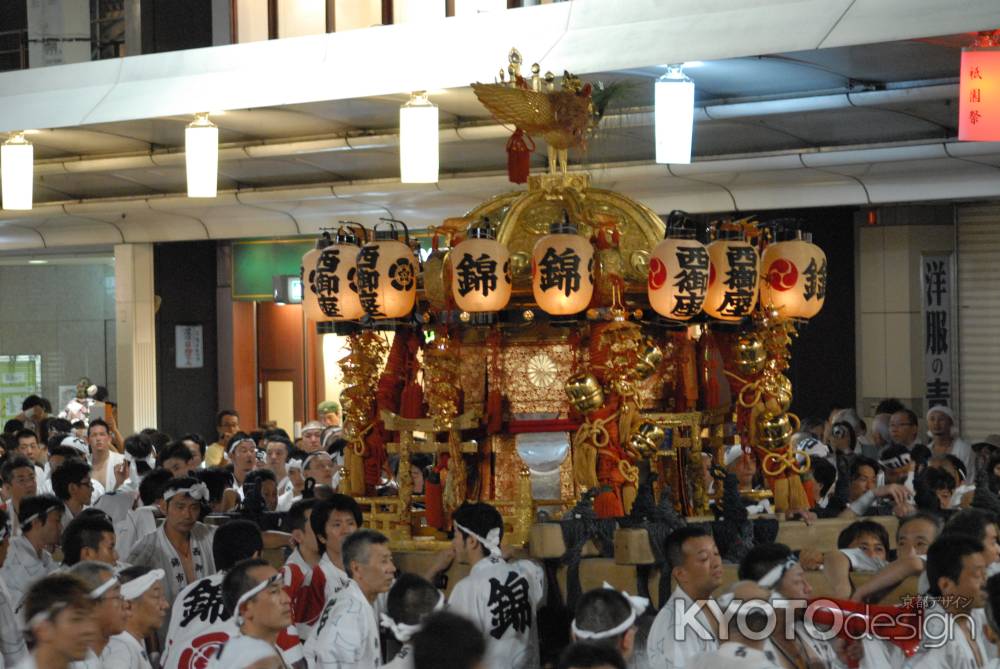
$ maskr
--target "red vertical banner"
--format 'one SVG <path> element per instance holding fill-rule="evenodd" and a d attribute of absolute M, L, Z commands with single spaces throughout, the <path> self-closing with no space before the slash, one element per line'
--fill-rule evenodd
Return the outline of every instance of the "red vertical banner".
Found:
<path fill-rule="evenodd" d="M 959 141 L 1000 141 L 1000 48 L 963 49 L 961 60 L 959 103 Z"/>

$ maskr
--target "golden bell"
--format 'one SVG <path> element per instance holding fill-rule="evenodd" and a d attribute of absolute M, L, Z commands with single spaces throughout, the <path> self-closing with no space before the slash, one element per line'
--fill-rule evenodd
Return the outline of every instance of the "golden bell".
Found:
<path fill-rule="evenodd" d="M 587 373 L 581 373 L 570 377 L 566 382 L 564 387 L 570 402 L 574 409 L 583 415 L 603 406 L 605 402 L 604 394 L 600 383 L 594 375 Z"/>
<path fill-rule="evenodd" d="M 786 444 L 793 433 L 793 426 L 787 414 L 783 413 L 779 415 L 763 417 L 758 424 L 758 430 L 760 446 L 767 449 L 774 449 L 782 447 Z"/>
<path fill-rule="evenodd" d="M 638 354 L 634 369 L 638 378 L 643 381 L 648 378 L 657 370 L 663 359 L 663 353 L 661 349 L 654 344 L 647 342 L 645 348 Z"/>
<path fill-rule="evenodd" d="M 792 399 L 792 386 L 790 380 L 783 375 L 778 374 L 768 379 L 763 388 L 764 392 L 767 397 L 765 404 L 766 410 L 773 415 L 785 413 L 789 410 Z"/>
<path fill-rule="evenodd" d="M 663 428 L 655 423 L 646 422 L 641 424 L 638 428 L 629 438 L 629 446 L 642 457 L 650 457 L 656 453 L 665 436 L 665 432 Z"/>
<path fill-rule="evenodd" d="M 757 336 L 743 336 L 738 339 L 735 354 L 735 360 L 738 371 L 743 375 L 748 376 L 753 376 L 762 371 L 767 360 L 766 350 L 762 341 Z"/>

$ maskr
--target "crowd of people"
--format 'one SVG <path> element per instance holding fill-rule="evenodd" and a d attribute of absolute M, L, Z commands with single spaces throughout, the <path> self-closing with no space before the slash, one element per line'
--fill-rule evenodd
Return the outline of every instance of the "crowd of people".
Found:
<path fill-rule="evenodd" d="M 465 503 L 451 514 L 452 547 L 433 556 L 422 574 L 398 571 L 387 536 L 366 527 L 358 501 L 338 491 L 345 443 L 340 437 L 338 407 L 326 402 L 295 441 L 279 428 L 244 433 L 236 412 L 222 411 L 213 443 L 193 433 L 175 439 L 152 428 L 126 437 L 101 417 L 85 423 L 52 416 L 45 398 L 27 397 L 22 415 L 3 426 L 1 471 L 4 511 L 0 516 L 0 667 L 152 669 L 253 668 L 535 669 L 639 668 L 972 667 L 1000 666 L 1000 542 L 1000 437 L 969 445 L 959 437 L 955 418 L 945 406 L 927 411 L 928 441 L 920 444 L 917 415 L 893 399 L 882 403 L 870 429 L 852 409 L 835 409 L 826 420 L 806 421 L 793 443 L 809 455 L 820 496 L 814 507 L 796 514 L 807 523 L 817 516 L 846 519 L 836 545 L 793 549 L 775 542 L 750 547 L 737 567 L 738 579 L 724 586 L 723 559 L 707 527 L 695 522 L 672 532 L 661 546 L 674 589 L 658 611 L 647 600 L 606 586 L 581 594 L 571 612 L 560 613 L 541 564 L 513 557 L 503 543 L 502 515 L 487 502 Z M 809 608 L 818 578 L 841 612 L 882 600 L 902 583 L 915 582 L 915 602 L 890 610 L 890 634 L 868 626 L 852 636 Z M 757 456 L 735 445 L 718 464 L 749 490 L 761 484 Z M 877 514 L 898 517 L 894 550 L 884 524 L 870 519 Z M 455 562 L 468 565 L 468 574 L 449 585 L 448 574 Z M 912 645 L 901 629 L 918 610 Z M 412 475 L 418 488 L 425 473 L 417 462 Z"/>

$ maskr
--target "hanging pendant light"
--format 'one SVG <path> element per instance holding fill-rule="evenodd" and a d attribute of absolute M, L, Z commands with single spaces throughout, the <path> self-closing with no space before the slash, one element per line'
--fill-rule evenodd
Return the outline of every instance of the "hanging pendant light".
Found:
<path fill-rule="evenodd" d="M 313 279 L 317 288 L 318 304 L 323 320 L 338 322 L 357 320 L 365 314 L 358 291 L 357 261 L 360 245 L 365 235 L 364 230 L 358 223 L 340 225 L 333 244 L 324 248 L 318 258 Z"/>
<path fill-rule="evenodd" d="M 531 270 L 533 295 L 540 309 L 553 316 L 571 315 L 581 312 L 589 305 L 593 292 L 594 249 L 589 240 L 578 233 L 576 228 L 569 220 L 568 213 L 563 212 L 563 221 L 551 224 L 549 234 L 538 239 L 533 248 Z"/>
<path fill-rule="evenodd" d="M 317 280 L 317 263 L 324 249 L 333 244 L 329 232 L 323 231 L 315 246 L 303 255 L 300 267 L 300 277 L 302 284 L 302 304 L 307 318 L 316 321 L 326 320 L 325 316 L 319 305 L 320 294 L 326 286 Z"/>
<path fill-rule="evenodd" d="M 403 222 L 382 220 L 375 227 L 375 239 L 361 247 L 357 255 L 357 283 L 360 302 L 364 312 L 376 319 L 396 319 L 405 317 L 412 311 L 415 303 L 418 263 L 409 245 L 408 230 Z M 399 241 L 400 229 L 405 236 L 405 242 Z M 379 225 L 387 226 L 380 230 Z"/>
<path fill-rule="evenodd" d="M 185 131 L 185 154 L 188 197 L 209 198 L 217 197 L 218 151 L 218 127 L 208 119 L 208 113 L 197 113 L 194 121 L 188 125 Z"/>
<path fill-rule="evenodd" d="M 758 283 L 759 259 L 756 249 L 743 239 L 741 230 L 721 230 L 717 240 L 709 244 L 707 248 L 710 260 L 708 288 L 703 309 L 710 317 L 726 321 L 738 321 L 751 314 L 758 298 Z"/>
<path fill-rule="evenodd" d="M 452 272 L 452 294 L 457 307 L 463 311 L 471 313 L 495 312 L 504 308 L 510 300 L 512 289 L 510 254 L 506 247 L 496 240 L 488 218 L 469 227 L 466 239 L 455 246 L 449 254 Z"/>
<path fill-rule="evenodd" d="M 693 81 L 684 75 L 681 65 L 670 65 L 666 73 L 655 82 L 654 91 L 655 161 L 659 164 L 687 164 L 691 162 L 692 142 L 694 115 L 694 101 L 695 87 Z"/>
<path fill-rule="evenodd" d="M 26 140 L 23 133 L 17 132 L 12 134 L 6 142 L 0 148 L 0 179 L 2 206 L 4 210 L 31 210 L 33 203 L 33 145 Z"/>
<path fill-rule="evenodd" d="M 686 321 L 700 313 L 705 299 L 709 276 L 709 257 L 706 247 L 696 240 L 694 228 L 672 225 L 668 217 L 666 238 L 654 247 L 650 257 L 647 284 L 648 295 L 651 307 L 662 316 L 673 320 Z M 671 217 L 682 212 L 671 212 Z"/>
<path fill-rule="evenodd" d="M 402 183 L 434 183 L 438 182 L 439 162 L 439 118 L 438 107 L 429 101 L 425 91 L 413 92 L 409 101 L 400 108 L 400 177 Z"/>
<path fill-rule="evenodd" d="M 799 233 L 796 238 L 771 243 L 764 249 L 761 261 L 760 296 L 763 305 L 777 310 L 779 318 L 812 318 L 820 311 L 825 301 L 827 278 L 827 260 L 823 250 Z"/>

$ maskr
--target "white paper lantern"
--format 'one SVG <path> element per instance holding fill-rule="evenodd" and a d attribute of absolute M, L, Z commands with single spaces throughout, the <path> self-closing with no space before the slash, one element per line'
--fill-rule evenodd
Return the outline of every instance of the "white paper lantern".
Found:
<path fill-rule="evenodd" d="M 707 247 L 710 261 L 709 284 L 703 309 L 711 317 L 726 321 L 738 321 L 752 313 L 758 298 L 758 283 L 759 257 L 755 248 L 750 244 L 743 240 L 741 233 L 723 233 L 723 237 L 711 243 Z"/>
<path fill-rule="evenodd" d="M 666 318 L 681 321 L 689 320 L 701 312 L 707 291 L 709 275 L 709 257 L 706 247 L 695 239 L 679 237 L 668 237 L 655 246 L 650 257 L 647 284 L 648 297 L 652 308 Z"/>
<path fill-rule="evenodd" d="M 566 216 L 563 222 L 552 224 L 549 234 L 538 239 L 533 248 L 531 269 L 533 294 L 536 302 L 541 309 L 550 315 L 559 316 L 576 314 L 586 309 L 590 302 L 593 292 L 594 249 L 589 240 L 579 234 Z"/>
<path fill-rule="evenodd" d="M 510 254 L 506 247 L 495 240 L 489 221 L 485 220 L 482 224 L 471 226 L 465 239 L 454 247 L 449 254 L 452 272 L 451 289 L 456 305 L 460 310 L 471 313 L 495 312 L 504 308 L 510 300 L 512 289 Z"/>
<path fill-rule="evenodd" d="M 356 257 L 357 271 L 357 284 L 360 303 L 365 313 L 376 319 L 393 319 L 405 317 L 412 311 L 415 303 L 418 266 L 417 261 L 408 244 L 398 240 L 399 231 L 394 222 L 389 229 L 375 231 L 375 240 L 362 246 Z"/>
<path fill-rule="evenodd" d="M 338 322 L 360 319 L 364 314 L 358 293 L 356 261 L 363 233 L 359 226 L 357 231 L 342 226 L 331 244 L 323 248 L 316 261 L 313 271 L 304 282 L 307 288 L 315 290 L 317 305 L 322 320 Z"/>
<path fill-rule="evenodd" d="M 324 232 L 318 240 L 315 246 L 303 255 L 300 267 L 300 276 L 302 283 L 302 304 L 306 317 L 315 321 L 322 321 L 326 319 L 318 304 L 318 287 L 315 280 L 316 266 L 323 249 L 330 245 L 332 241 L 328 232 Z"/>
<path fill-rule="evenodd" d="M 824 252 L 817 245 L 802 239 L 774 242 L 766 247 L 762 256 L 760 284 L 760 298 L 763 304 L 776 309 L 780 317 L 809 319 L 816 315 L 824 305 L 827 283 L 827 260 Z"/>

